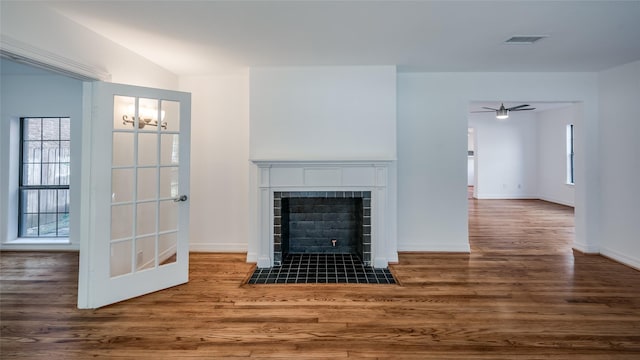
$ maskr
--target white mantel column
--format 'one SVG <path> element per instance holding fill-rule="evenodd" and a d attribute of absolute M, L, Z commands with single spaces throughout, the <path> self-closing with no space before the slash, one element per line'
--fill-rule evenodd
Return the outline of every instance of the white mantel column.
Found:
<path fill-rule="evenodd" d="M 258 167 L 258 202 L 257 206 L 258 232 L 258 249 L 257 264 L 258 268 L 273 267 L 273 192 L 270 186 L 270 165 L 261 163 Z"/>

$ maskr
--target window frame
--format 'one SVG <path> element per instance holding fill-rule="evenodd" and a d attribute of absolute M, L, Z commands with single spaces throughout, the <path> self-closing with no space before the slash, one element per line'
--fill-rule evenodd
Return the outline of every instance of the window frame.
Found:
<path fill-rule="evenodd" d="M 24 116 L 19 118 L 19 141 L 18 182 L 18 201 L 17 224 L 17 238 L 22 239 L 34 240 L 43 239 L 68 239 L 70 235 L 70 227 L 66 234 L 60 234 L 60 215 L 65 214 L 70 218 L 70 200 L 67 204 L 66 211 L 59 211 L 59 194 L 58 190 L 67 190 L 67 196 L 70 196 L 70 183 L 71 179 L 70 172 L 70 150 L 69 151 L 69 162 L 64 162 L 60 161 L 60 154 L 54 163 L 55 165 L 68 164 L 69 171 L 67 175 L 68 184 L 55 184 L 43 185 L 42 180 L 43 172 L 42 167 L 44 163 L 43 151 L 44 147 L 42 143 L 45 141 L 55 141 L 59 142 L 58 149 L 62 148 L 60 142 L 64 141 L 68 142 L 70 148 L 71 142 L 71 133 L 68 139 L 61 139 L 61 120 L 66 118 L 69 122 L 69 131 L 71 131 L 71 120 L 69 116 Z M 36 185 L 24 185 L 24 172 L 24 150 L 26 141 L 40 141 L 40 184 Z M 58 137 L 54 140 L 43 140 L 43 130 L 41 125 L 40 136 L 40 140 L 31 140 L 25 138 L 25 121 L 40 119 L 41 123 L 46 119 L 58 119 Z M 37 212 L 28 214 L 37 214 L 38 218 L 37 235 L 31 235 L 26 233 L 26 225 L 24 222 L 25 211 L 24 207 L 26 203 L 24 197 L 24 190 L 38 190 Z M 55 213 L 41 211 L 40 196 L 42 190 L 52 190 L 56 191 L 56 209 Z M 40 220 L 42 214 L 54 214 L 56 217 L 56 224 L 55 235 L 48 233 L 44 235 L 40 233 L 41 227 Z M 58 168 L 58 176 L 61 172 Z"/>

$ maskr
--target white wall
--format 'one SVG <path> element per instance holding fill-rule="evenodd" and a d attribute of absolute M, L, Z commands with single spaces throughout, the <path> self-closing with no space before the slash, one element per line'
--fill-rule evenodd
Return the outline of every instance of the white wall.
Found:
<path fill-rule="evenodd" d="M 250 159 L 257 160 L 396 160 L 396 70 L 394 66 L 326 66 L 314 67 L 251 68 L 250 76 Z M 392 238 L 383 240 L 388 244 L 395 244 L 397 230 L 396 226 L 397 202 L 397 169 L 395 163 L 391 163 L 388 170 L 387 211 L 390 220 L 385 234 Z M 250 219 L 251 226 L 248 259 L 254 258 L 259 247 L 258 220 L 254 214 Z M 257 176 L 256 167 L 252 165 L 250 175 L 250 208 L 257 206 Z"/>
<path fill-rule="evenodd" d="M 456 86 L 449 81 L 449 77 L 455 79 L 455 75 L 442 75 L 422 73 L 399 73 L 398 81 L 398 251 L 469 251 L 467 220 L 466 168 L 464 165 L 467 158 L 467 114 L 468 98 L 458 96 Z"/>
<path fill-rule="evenodd" d="M 358 67 L 348 66 L 344 67 L 308 67 L 254 68 L 250 70 L 250 153 L 252 159 L 338 160 L 347 159 L 396 159 L 396 70 L 394 66 L 380 66 Z"/>
<path fill-rule="evenodd" d="M 69 116 L 71 121 L 71 139 L 70 218 L 70 236 L 71 244 L 58 244 L 49 246 L 37 245 L 41 249 L 79 249 L 79 225 L 77 221 L 80 201 L 80 168 L 82 120 L 82 81 L 76 80 L 2 59 L 0 63 L 2 73 L 0 83 L 0 170 L 0 230 L 0 248 L 5 249 L 30 248 L 26 245 L 6 244 L 17 239 L 19 155 L 19 118 L 27 116 Z"/>
<path fill-rule="evenodd" d="M 600 139 L 601 191 L 601 236 L 600 253 L 640 269 L 640 194 L 640 187 L 638 181 L 640 174 L 640 110 L 637 103 L 640 98 L 640 61 L 604 71 L 599 74 L 600 121 L 599 125 Z"/>
<path fill-rule="evenodd" d="M 3 37 L 25 50 L 46 57 L 58 59 L 64 62 L 66 58 L 77 63 L 108 72 L 111 76 L 111 82 L 176 90 L 178 86 L 178 77 L 154 63 L 131 51 L 80 25 L 41 4 L 15 1 L 15 2 L 1 2 L 0 21 L 0 28 Z"/>
<path fill-rule="evenodd" d="M 469 251 L 468 236 L 466 186 L 467 111 L 469 102 L 490 100 L 511 101 L 575 101 L 582 102 L 579 108 L 579 122 L 576 130 L 581 140 L 575 146 L 582 156 L 576 158 L 576 203 L 580 205 L 576 210 L 576 241 L 573 246 L 583 250 L 597 251 L 598 230 L 597 225 L 599 198 L 597 194 L 599 177 L 597 164 L 584 160 L 597 156 L 597 75 L 588 73 L 399 73 L 398 81 L 398 250 L 412 251 Z"/>
<path fill-rule="evenodd" d="M 226 251 L 241 252 L 246 251 L 249 235 L 249 136 L 249 80 L 248 71 L 213 76 L 185 77 L 180 78 L 180 90 L 192 93 L 190 215 L 190 249 L 194 251 Z"/>
<path fill-rule="evenodd" d="M 547 110 L 537 114 L 538 132 L 538 197 L 543 200 L 549 201 L 570 206 L 575 206 L 575 196 L 574 185 L 567 184 L 567 126 L 570 124 L 575 124 L 579 121 L 575 105 L 562 108 Z"/>
<path fill-rule="evenodd" d="M 477 145 L 476 162 L 477 167 L 476 171 L 477 181 L 475 194 L 478 199 L 510 199 L 537 198 L 537 137 L 536 115 L 532 113 L 512 113 L 506 120 L 497 120 L 494 113 L 482 113 L 480 114 L 471 114 L 469 118 L 469 125 L 475 129 Z"/>

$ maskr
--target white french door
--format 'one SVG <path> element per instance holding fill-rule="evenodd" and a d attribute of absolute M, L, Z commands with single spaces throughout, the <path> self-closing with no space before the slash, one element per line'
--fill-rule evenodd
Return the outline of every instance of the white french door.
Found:
<path fill-rule="evenodd" d="M 101 82 L 85 83 L 85 111 L 91 113 L 91 120 L 83 124 L 82 194 L 80 275 L 78 297 L 78 308 L 96 308 L 180 284 L 188 281 L 189 169 L 190 119 L 190 94 L 180 92 Z"/>

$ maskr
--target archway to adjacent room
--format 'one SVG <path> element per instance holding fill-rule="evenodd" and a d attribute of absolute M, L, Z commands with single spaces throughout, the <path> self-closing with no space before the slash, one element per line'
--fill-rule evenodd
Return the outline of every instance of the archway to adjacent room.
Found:
<path fill-rule="evenodd" d="M 494 252 L 516 251 L 533 254 L 567 252 L 572 248 L 575 236 L 574 213 L 575 200 L 574 187 L 567 169 L 573 169 L 571 149 L 569 145 L 571 125 L 579 120 L 580 113 L 572 102 L 504 102 L 506 108 L 528 103 L 535 110 L 510 113 L 508 119 L 497 119 L 495 111 L 482 112 L 488 107 L 498 109 L 502 103 L 498 101 L 490 102 L 483 101 L 469 103 L 467 178 L 469 237 L 471 250 L 482 248 L 483 252 L 490 248 Z"/>

